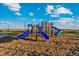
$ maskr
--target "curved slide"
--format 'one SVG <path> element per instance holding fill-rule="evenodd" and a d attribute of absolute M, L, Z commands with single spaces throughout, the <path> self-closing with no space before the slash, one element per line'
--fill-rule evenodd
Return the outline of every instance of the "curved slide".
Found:
<path fill-rule="evenodd" d="M 50 39 L 49 38 L 49 36 L 44 32 L 40 31 L 41 36 L 46 40 Z"/>
<path fill-rule="evenodd" d="M 32 31 L 33 30 L 28 30 L 26 31 L 22 34 L 18 36 L 17 35 L 17 39 L 23 39 L 29 35 Z"/>
<path fill-rule="evenodd" d="M 61 29 L 57 28 L 53 26 L 51 27 L 53 28 L 58 31 L 56 32 L 55 33 L 54 35 L 59 36 L 61 33 L 62 32 Z"/>
<path fill-rule="evenodd" d="M 38 31 L 45 40 L 48 40 L 49 38 L 49 37 L 46 33 L 42 31 L 42 27 L 38 27 Z"/>
<path fill-rule="evenodd" d="M 57 33 L 56 31 L 54 35 L 59 36 L 60 35 L 62 31 L 60 30 L 57 31 Z"/>

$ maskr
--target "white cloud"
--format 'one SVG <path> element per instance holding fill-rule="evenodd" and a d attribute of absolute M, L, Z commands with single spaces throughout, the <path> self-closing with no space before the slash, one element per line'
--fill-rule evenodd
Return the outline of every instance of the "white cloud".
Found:
<path fill-rule="evenodd" d="M 50 17 L 59 17 L 59 15 L 50 15 Z"/>
<path fill-rule="evenodd" d="M 46 9 L 46 13 L 50 15 L 51 17 L 58 16 L 61 14 L 66 14 L 73 15 L 72 11 L 70 9 L 60 6 L 61 5 L 55 6 L 51 5 L 47 5 Z M 54 14 L 54 15 L 53 16 L 53 14 Z"/>
<path fill-rule="evenodd" d="M 74 19 L 70 18 L 61 18 L 58 20 L 50 21 L 53 22 L 55 24 L 65 24 L 70 23 L 74 21 Z"/>
<path fill-rule="evenodd" d="M 4 3 L 4 5 L 8 7 L 11 11 L 20 11 L 21 5 L 20 7 L 19 3 Z"/>
<path fill-rule="evenodd" d="M 19 3 L 4 3 L 4 5 L 8 7 L 8 9 L 14 12 L 16 12 L 14 13 L 18 16 L 20 16 L 23 15 L 19 12 L 21 8 L 21 7 Z"/>
<path fill-rule="evenodd" d="M 58 9 L 54 12 L 59 15 L 62 14 L 68 14 L 72 15 L 73 14 L 68 8 L 60 7 L 58 8 L 56 8 Z"/>
<path fill-rule="evenodd" d="M 70 22 L 75 21 L 71 18 L 60 18 L 60 20 L 57 20 L 62 23 L 65 22 Z"/>
<path fill-rule="evenodd" d="M 18 16 L 22 16 L 22 14 L 18 12 L 14 13 Z"/>
<path fill-rule="evenodd" d="M 54 10 L 54 7 L 51 5 L 47 5 L 46 10 L 46 11 L 48 14 L 52 14 L 52 10 Z"/>
<path fill-rule="evenodd" d="M 60 18 L 60 20 L 51 21 L 49 22 L 53 22 L 55 26 L 59 27 L 57 28 L 68 29 L 79 29 L 78 27 L 79 27 L 78 23 L 79 25 L 79 22 L 73 18 Z M 70 9 L 60 6 L 62 5 L 55 6 L 51 5 L 47 5 L 46 10 L 47 14 L 49 14 L 51 18 L 52 17 L 60 17 L 61 14 L 64 14 L 73 15 L 73 13 Z M 75 24 L 76 24 L 76 25 L 75 26 Z"/>
<path fill-rule="evenodd" d="M 8 21 L 0 21 L 0 23 L 5 24 L 12 24 L 12 22 Z"/>
<path fill-rule="evenodd" d="M 34 13 L 30 12 L 29 14 L 30 16 L 34 16 Z"/>
<path fill-rule="evenodd" d="M 77 24 L 79 24 L 79 20 L 76 20 L 72 18 L 61 18 L 60 20 L 54 21 L 52 22 L 56 23 L 54 25 L 59 28 L 66 29 L 79 29 L 79 25 Z"/>

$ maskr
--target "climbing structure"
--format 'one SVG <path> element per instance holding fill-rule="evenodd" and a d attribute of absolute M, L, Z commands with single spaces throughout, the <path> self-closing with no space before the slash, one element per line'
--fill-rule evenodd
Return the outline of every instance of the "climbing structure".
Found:
<path fill-rule="evenodd" d="M 42 38 L 45 40 L 49 40 L 50 37 L 51 36 L 53 35 L 53 31 L 52 31 L 54 28 L 57 31 L 54 33 L 54 35 L 56 35 L 57 36 L 61 34 L 61 29 L 58 28 L 54 26 L 53 25 L 52 23 L 49 23 L 49 22 L 41 22 L 40 24 L 33 25 L 33 24 L 28 24 L 28 29 L 24 33 L 19 35 L 19 36 L 17 36 L 17 39 L 24 39 L 25 37 L 28 37 L 31 34 L 31 37 L 32 37 L 32 34 L 35 34 L 35 40 L 38 40 L 38 34 L 40 34 Z M 34 32 L 34 30 L 36 31 Z M 49 34 L 51 34 L 50 36 Z M 51 33 L 50 32 L 51 32 Z"/>

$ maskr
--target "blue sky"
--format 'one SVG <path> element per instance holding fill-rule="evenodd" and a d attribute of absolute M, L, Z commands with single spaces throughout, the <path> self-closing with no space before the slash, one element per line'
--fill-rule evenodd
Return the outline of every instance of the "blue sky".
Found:
<path fill-rule="evenodd" d="M 24 27 L 24 23 L 26 23 L 26 25 L 30 23 L 37 23 L 41 22 L 41 20 L 47 21 L 51 21 L 56 23 L 53 25 L 60 28 L 69 29 L 79 29 L 79 4 L 75 3 L 77 4 L 73 3 L 75 4 L 71 3 L 3 3 L 5 4 L 0 4 L 0 28 L 8 28 L 10 25 L 10 29 L 11 28 L 23 29 Z M 6 25 L 7 24 L 9 25 Z"/>

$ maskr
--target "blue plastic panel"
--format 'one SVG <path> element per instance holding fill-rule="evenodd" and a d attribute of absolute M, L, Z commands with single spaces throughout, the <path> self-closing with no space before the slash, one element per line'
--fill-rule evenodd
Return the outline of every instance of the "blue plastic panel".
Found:
<path fill-rule="evenodd" d="M 23 39 L 29 35 L 32 31 L 33 30 L 28 30 L 26 31 L 22 34 L 18 36 L 17 35 L 17 39 Z"/>

